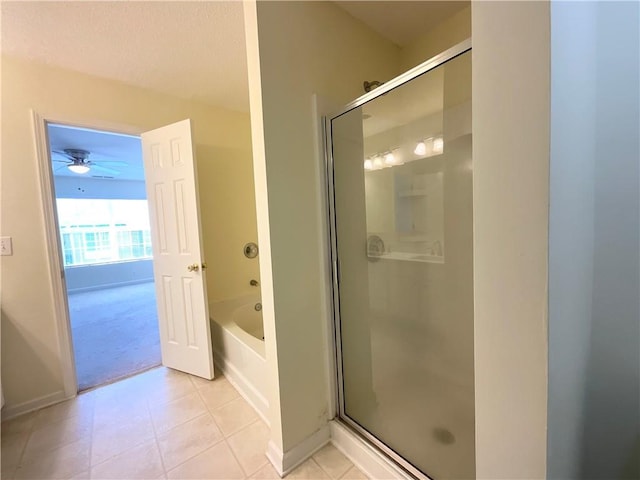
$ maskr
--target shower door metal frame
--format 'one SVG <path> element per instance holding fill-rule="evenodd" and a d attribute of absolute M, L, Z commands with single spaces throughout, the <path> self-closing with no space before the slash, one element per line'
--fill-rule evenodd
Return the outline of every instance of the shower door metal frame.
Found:
<path fill-rule="evenodd" d="M 413 465 L 354 420 L 346 416 L 345 407 L 341 333 L 339 286 L 340 267 L 337 249 L 334 170 L 334 162 L 332 144 L 332 120 L 379 97 L 408 82 L 472 50 L 471 38 L 469 38 L 431 58 L 419 65 L 396 77 L 350 103 L 337 112 L 324 117 L 323 121 L 325 137 L 325 162 L 327 183 L 328 213 L 331 273 L 332 279 L 332 312 L 334 336 L 333 341 L 336 368 L 335 377 L 337 384 L 336 393 L 337 419 L 347 425 L 352 430 L 379 450 L 405 471 L 418 479 L 431 480 L 429 476 Z"/>

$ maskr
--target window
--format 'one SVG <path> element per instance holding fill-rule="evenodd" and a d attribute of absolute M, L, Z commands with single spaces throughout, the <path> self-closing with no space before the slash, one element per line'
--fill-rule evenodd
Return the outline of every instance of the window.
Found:
<path fill-rule="evenodd" d="M 152 253 L 147 204 L 145 200 L 59 199 L 57 205 L 64 262 L 65 267 L 151 258 Z"/>
<path fill-rule="evenodd" d="M 152 255 L 151 248 L 150 232 L 147 230 L 131 230 L 127 231 L 118 231 L 118 245 L 119 255 L 121 259 L 140 258 L 150 257 Z"/>

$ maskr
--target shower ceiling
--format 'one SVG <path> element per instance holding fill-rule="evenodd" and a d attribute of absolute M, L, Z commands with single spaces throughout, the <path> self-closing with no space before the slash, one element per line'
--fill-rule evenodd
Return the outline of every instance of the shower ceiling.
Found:
<path fill-rule="evenodd" d="M 399 46 L 405 46 L 449 17 L 470 5 L 470 1 L 459 1 L 455 0 L 445 1 L 343 1 L 339 0 L 334 2 L 354 17 L 358 19 L 383 36 Z"/>
<path fill-rule="evenodd" d="M 335 0 L 337 5 L 384 37 L 401 47 L 405 47 L 448 18 L 470 5 L 470 1 L 349 1 Z M 443 108 L 444 96 L 443 86 L 444 82 L 443 69 L 431 73 L 418 90 L 409 84 L 398 93 L 401 98 L 396 97 L 390 104 L 382 98 L 363 107 L 363 111 L 366 116 L 363 126 L 365 137 L 370 137 L 383 132 L 412 123 L 437 112 L 441 112 Z M 397 108 L 399 103 L 403 104 L 403 108 Z"/>
<path fill-rule="evenodd" d="M 417 120 L 438 112 L 442 112 L 444 88 L 443 87 L 444 77 L 442 68 L 434 71 L 419 84 L 407 84 L 404 88 L 397 91 L 390 97 L 378 97 L 377 102 L 371 102 L 362 107 L 368 117 L 363 124 L 364 136 L 369 137 L 385 131 L 411 123 Z"/>

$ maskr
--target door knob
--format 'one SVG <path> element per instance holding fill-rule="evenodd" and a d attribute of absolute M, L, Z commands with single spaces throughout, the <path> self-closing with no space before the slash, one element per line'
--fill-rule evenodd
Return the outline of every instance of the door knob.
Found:
<path fill-rule="evenodd" d="M 198 264 L 190 264 L 192 265 L 188 265 L 187 270 L 190 272 L 195 272 L 199 271 L 199 267 L 200 268 Z"/>

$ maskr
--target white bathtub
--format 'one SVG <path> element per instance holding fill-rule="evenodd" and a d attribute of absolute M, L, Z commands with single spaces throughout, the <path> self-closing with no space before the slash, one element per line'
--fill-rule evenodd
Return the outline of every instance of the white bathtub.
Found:
<path fill-rule="evenodd" d="M 265 347 L 263 337 L 262 312 L 255 310 L 255 304 L 261 300 L 256 296 L 246 296 L 234 300 L 212 303 L 209 307 L 214 355 L 214 360 L 225 376 L 258 411 L 265 420 L 268 418 L 268 404 L 267 397 Z"/>

